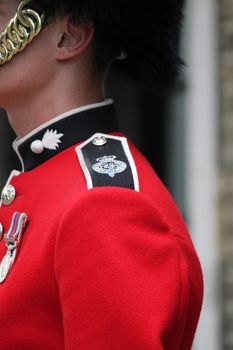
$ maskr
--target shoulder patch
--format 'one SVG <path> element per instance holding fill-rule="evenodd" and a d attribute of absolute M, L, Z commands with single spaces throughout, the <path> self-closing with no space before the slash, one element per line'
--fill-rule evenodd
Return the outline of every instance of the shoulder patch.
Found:
<path fill-rule="evenodd" d="M 80 145 L 76 147 L 76 150 L 80 164 L 86 179 L 88 189 L 104 186 L 112 186 L 128 188 L 139 192 L 139 185 L 138 176 L 134 160 L 130 151 L 126 137 L 120 137 L 98 133 L 97 133 Z"/>

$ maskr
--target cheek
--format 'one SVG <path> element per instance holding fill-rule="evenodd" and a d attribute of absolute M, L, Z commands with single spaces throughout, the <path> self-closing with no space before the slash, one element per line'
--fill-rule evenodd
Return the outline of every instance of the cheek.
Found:
<path fill-rule="evenodd" d="M 0 32 L 2 32 L 6 27 L 10 21 L 15 15 L 17 10 L 18 5 L 19 4 L 14 1 L 9 0 L 7 3 L 7 1 L 0 4 Z"/>
<path fill-rule="evenodd" d="M 11 61 L 0 67 L 0 105 L 4 107 L 2 102 L 6 101 L 10 95 L 15 97 L 19 96 L 22 98 L 33 93 L 38 89 L 41 89 L 52 80 L 55 75 L 55 67 L 53 57 L 51 53 L 51 46 L 46 37 L 42 35 L 42 38 L 38 37 L 33 40 L 22 52 L 17 54 Z"/>
<path fill-rule="evenodd" d="M 17 58 L 15 57 L 14 67 L 12 66 L 12 71 L 17 72 L 15 78 L 20 83 L 21 87 L 25 86 L 32 89 L 43 82 L 44 80 L 49 78 L 53 73 L 53 63 L 51 58 L 46 48 L 38 50 L 35 45 L 30 47 L 25 48 L 25 51 L 19 54 Z"/>

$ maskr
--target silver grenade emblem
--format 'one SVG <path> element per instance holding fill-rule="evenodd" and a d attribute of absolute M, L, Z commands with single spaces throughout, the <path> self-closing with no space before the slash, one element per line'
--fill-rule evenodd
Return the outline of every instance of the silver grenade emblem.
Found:
<path fill-rule="evenodd" d="M 116 174 L 121 173 L 125 171 L 127 167 L 127 165 L 125 162 L 117 160 L 115 160 L 117 157 L 113 155 L 109 155 L 111 156 L 106 156 L 99 158 L 96 159 L 97 163 L 92 166 L 92 169 L 96 172 L 102 174 L 106 174 L 113 178 L 115 175 Z"/>

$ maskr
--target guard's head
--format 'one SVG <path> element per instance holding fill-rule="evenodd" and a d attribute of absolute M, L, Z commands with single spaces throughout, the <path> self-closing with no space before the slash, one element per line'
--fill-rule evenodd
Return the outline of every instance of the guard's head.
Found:
<path fill-rule="evenodd" d="M 93 67 L 97 73 L 106 71 L 110 64 L 119 56 L 124 57 L 129 70 L 143 85 L 160 89 L 170 85 L 173 81 L 181 64 L 178 52 L 180 28 L 184 0 L 143 0 L 70 0 L 24 0 L 21 4 L 14 18 L 0 36 L 0 64 L 5 64 L 13 58 L 15 54 L 27 47 L 28 43 L 35 38 L 46 25 L 58 18 L 66 17 L 74 27 L 89 24 L 93 26 L 93 34 L 89 44 L 91 48 Z M 22 39 L 23 43 L 16 43 Z"/>

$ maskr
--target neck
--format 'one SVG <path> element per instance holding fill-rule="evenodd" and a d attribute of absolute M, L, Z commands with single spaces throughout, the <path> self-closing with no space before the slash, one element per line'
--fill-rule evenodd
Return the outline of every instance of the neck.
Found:
<path fill-rule="evenodd" d="M 47 122 L 53 118 L 69 110 L 77 108 L 86 105 L 103 101 L 104 97 L 103 90 L 101 86 L 86 87 L 82 85 L 82 88 L 60 84 L 59 88 L 54 89 L 54 88 L 49 91 L 41 91 L 37 94 L 32 96 L 28 94 L 25 100 L 20 99 L 6 110 L 8 115 L 9 121 L 17 136 L 21 138 L 42 124 Z"/>

